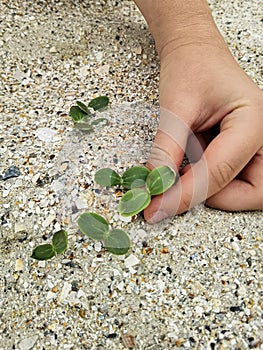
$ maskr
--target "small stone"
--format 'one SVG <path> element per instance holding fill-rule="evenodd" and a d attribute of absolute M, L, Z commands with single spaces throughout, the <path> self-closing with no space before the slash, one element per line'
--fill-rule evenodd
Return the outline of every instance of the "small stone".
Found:
<path fill-rule="evenodd" d="M 96 59 L 98 63 L 99 62 L 102 60 L 103 56 L 103 52 L 99 51 L 96 55 Z"/>
<path fill-rule="evenodd" d="M 50 53 L 56 53 L 57 51 L 56 47 L 54 46 L 52 46 L 49 50 Z"/>
<path fill-rule="evenodd" d="M 45 127 L 43 128 L 41 128 L 37 129 L 36 134 L 36 135 L 41 141 L 48 142 L 48 143 L 52 141 L 54 137 L 57 133 L 55 130 Z"/>
<path fill-rule="evenodd" d="M 201 316 L 202 315 L 204 311 L 202 307 L 198 306 L 196 306 L 195 311 L 198 316 Z"/>
<path fill-rule="evenodd" d="M 15 233 L 24 232 L 27 230 L 27 229 L 24 223 L 17 223 L 16 221 L 14 229 Z"/>
<path fill-rule="evenodd" d="M 124 222 L 127 223 L 131 222 L 132 218 L 133 217 L 124 217 L 120 215 L 119 214 L 119 219 Z"/>
<path fill-rule="evenodd" d="M 96 242 L 94 246 L 94 248 L 96 252 L 100 252 L 102 248 L 102 246 L 101 242 Z"/>
<path fill-rule="evenodd" d="M 136 235 L 139 241 L 140 240 L 145 240 L 147 236 L 147 234 L 145 230 L 141 229 L 139 229 L 138 231 L 137 229 Z"/>
<path fill-rule="evenodd" d="M 3 190 L 2 195 L 3 198 L 6 198 L 9 194 L 10 190 Z"/>
<path fill-rule="evenodd" d="M 23 269 L 23 260 L 20 258 L 16 260 L 15 269 L 15 271 L 22 271 Z"/>
<path fill-rule="evenodd" d="M 22 85 L 26 85 L 33 82 L 33 79 L 30 78 L 30 71 L 29 71 L 25 73 L 21 71 L 18 69 L 14 74 L 14 78 L 19 81 Z"/>
<path fill-rule="evenodd" d="M 43 268 L 45 268 L 46 264 L 46 261 L 42 260 L 44 261 L 38 261 L 38 267 Z"/>
<path fill-rule="evenodd" d="M 79 73 L 82 77 L 86 77 L 88 73 L 88 66 L 84 66 L 79 69 Z"/>
<path fill-rule="evenodd" d="M 104 75 L 108 74 L 110 66 L 107 64 L 105 65 L 104 65 L 96 69 L 95 72 L 97 74 L 100 76 L 104 76 Z"/>
<path fill-rule="evenodd" d="M 83 209 L 88 208 L 87 202 L 81 198 L 77 198 L 75 202 L 76 208 L 79 210 Z"/>
<path fill-rule="evenodd" d="M 124 282 L 122 281 L 116 286 L 118 290 L 123 291 L 124 287 Z"/>
<path fill-rule="evenodd" d="M 142 47 L 140 46 L 136 47 L 135 46 L 132 50 L 135 54 L 140 55 L 142 52 Z"/>
<path fill-rule="evenodd" d="M 125 260 L 124 263 L 127 268 L 134 266 L 140 263 L 140 261 L 134 254 L 130 254 Z"/>
<path fill-rule="evenodd" d="M 135 340 L 134 336 L 127 334 L 123 334 L 121 337 L 124 347 L 129 348 L 134 348 L 135 346 Z"/>
<path fill-rule="evenodd" d="M 47 297 L 47 300 L 55 299 L 57 295 L 55 295 L 57 294 L 51 291 L 48 291 L 47 294 L 46 299 Z"/>
<path fill-rule="evenodd" d="M 65 302 L 68 296 L 70 291 L 71 291 L 72 287 L 72 285 L 70 283 L 66 282 L 65 282 L 62 289 L 61 293 L 59 297 L 59 301 L 61 302 Z"/>
<path fill-rule="evenodd" d="M 58 180 L 54 180 L 51 185 L 52 189 L 57 193 L 64 191 L 65 187 L 65 185 L 61 182 Z"/>
<path fill-rule="evenodd" d="M 56 219 L 56 215 L 49 215 L 44 221 L 42 225 L 45 229 L 47 227 Z"/>
<path fill-rule="evenodd" d="M 28 350 L 32 349 L 36 342 L 38 338 L 38 336 L 32 336 L 34 337 L 29 337 L 22 340 L 18 345 L 20 350 Z"/>
<path fill-rule="evenodd" d="M 233 241 L 235 242 L 232 242 L 232 247 L 234 251 L 238 253 L 239 251 L 240 253 L 240 248 L 237 242 Z"/>
<path fill-rule="evenodd" d="M 19 171 L 18 167 L 17 167 L 13 165 L 9 167 L 6 171 L 3 176 L 0 176 L 0 180 L 3 179 L 1 180 L 6 180 L 10 178 L 17 177 L 20 175 L 20 171 Z"/>

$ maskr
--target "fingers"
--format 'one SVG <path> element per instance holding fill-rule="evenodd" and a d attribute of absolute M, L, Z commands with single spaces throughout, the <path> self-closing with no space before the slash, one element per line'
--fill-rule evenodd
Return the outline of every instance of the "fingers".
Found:
<path fill-rule="evenodd" d="M 209 144 L 200 160 L 184 173 L 179 182 L 162 196 L 153 198 L 151 204 L 145 211 L 145 219 L 151 223 L 155 223 L 166 217 L 185 212 L 190 208 L 211 197 L 220 191 L 228 185 L 246 165 L 257 151 L 262 141 L 258 131 L 262 129 L 261 119 L 255 116 L 253 124 L 244 114 L 239 111 L 235 111 L 222 122 L 220 134 Z"/>
<path fill-rule="evenodd" d="M 263 210 L 263 194 L 261 189 L 254 186 L 250 183 L 238 179 L 234 180 L 222 190 L 218 193 L 206 200 L 206 205 L 207 205 L 213 208 L 220 209 L 228 211 L 233 211 L 256 210 Z"/>
<path fill-rule="evenodd" d="M 189 135 L 190 129 L 179 117 L 165 109 L 161 107 L 160 120 L 159 125 L 148 161 L 147 166 L 151 169 L 158 166 L 163 165 L 167 165 L 173 168 L 177 172 L 183 160 L 184 155 L 184 151 L 186 147 L 187 141 Z"/>
<path fill-rule="evenodd" d="M 263 210 L 263 173 L 262 175 L 263 167 L 263 147 L 253 158 L 240 174 L 238 175 L 238 179 L 234 180 L 222 190 L 206 200 L 206 204 L 211 207 L 231 211 L 256 210 Z"/>

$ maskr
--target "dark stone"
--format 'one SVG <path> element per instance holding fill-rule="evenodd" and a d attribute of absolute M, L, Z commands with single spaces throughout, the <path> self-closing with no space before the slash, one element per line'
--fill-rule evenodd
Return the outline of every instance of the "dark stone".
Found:
<path fill-rule="evenodd" d="M 1 179 L 3 180 L 7 180 L 7 179 L 20 176 L 20 170 L 15 166 L 13 165 L 8 168 L 3 176 L 0 175 L 0 181 Z"/>

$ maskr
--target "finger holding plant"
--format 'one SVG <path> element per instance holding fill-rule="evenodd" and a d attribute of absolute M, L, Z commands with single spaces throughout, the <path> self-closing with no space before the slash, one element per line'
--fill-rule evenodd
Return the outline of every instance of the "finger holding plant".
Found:
<path fill-rule="evenodd" d="M 137 214 L 146 208 L 151 203 L 151 196 L 162 194 L 166 191 L 175 183 L 176 177 L 174 170 L 167 166 L 161 166 L 156 168 L 151 171 L 145 167 L 141 166 L 134 166 L 125 171 L 122 177 L 115 171 L 109 168 L 100 169 L 95 175 L 95 182 L 104 186 L 122 186 L 123 188 L 128 190 L 122 197 L 119 203 L 118 210 L 120 215 L 125 216 L 132 216 Z"/>

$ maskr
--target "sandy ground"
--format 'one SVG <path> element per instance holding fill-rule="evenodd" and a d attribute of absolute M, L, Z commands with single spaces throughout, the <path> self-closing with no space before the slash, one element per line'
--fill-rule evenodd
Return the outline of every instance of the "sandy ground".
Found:
<path fill-rule="evenodd" d="M 135 220 L 125 221 L 116 212 L 118 198 L 113 190 L 103 189 L 94 183 L 94 173 L 101 167 L 110 166 L 121 172 L 131 165 L 145 163 L 158 122 L 158 81 L 159 65 L 152 38 L 142 17 L 131 1 L 44 1 L 30 2 L 17 0 L 0 2 L 0 35 L 1 79 L 0 172 L 3 176 L 12 165 L 19 176 L 1 180 L 0 217 L 1 282 L 0 287 L 0 349 L 40 350 L 59 349 L 124 349 L 130 346 L 136 349 L 263 349 L 263 261 L 262 212 L 228 213 L 207 208 L 201 205 L 187 213 L 153 226 L 146 223 L 140 214 Z M 233 54 L 247 74 L 262 88 L 262 12 L 259 0 L 215 1 L 210 3 L 214 17 Z M 94 211 L 107 217 L 112 227 L 122 227 L 130 234 L 133 244 L 130 254 L 120 257 L 113 256 L 104 250 L 100 242 L 94 243 L 78 231 L 76 221 L 82 211 Z M 110 99 L 110 107 L 100 115 L 108 119 L 107 126 L 99 125 L 91 134 L 84 134 L 75 129 L 68 112 L 77 99 L 87 103 L 93 97 L 106 94 Z M 62 228 L 69 232 L 69 249 L 62 255 L 45 262 L 39 262 L 30 258 L 33 248 L 50 240 L 54 232 Z"/>

